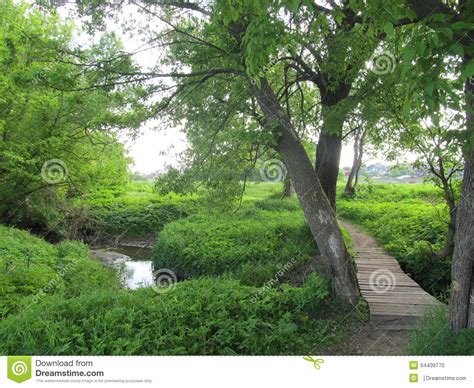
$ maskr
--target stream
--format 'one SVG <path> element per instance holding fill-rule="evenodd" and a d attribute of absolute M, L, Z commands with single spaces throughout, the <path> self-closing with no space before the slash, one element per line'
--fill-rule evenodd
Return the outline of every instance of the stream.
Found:
<path fill-rule="evenodd" d="M 115 247 L 91 247 L 91 252 L 93 256 L 104 264 L 119 270 L 121 282 L 126 288 L 133 289 L 149 286 L 154 284 L 153 275 L 152 249 L 149 248 L 120 245 Z"/>

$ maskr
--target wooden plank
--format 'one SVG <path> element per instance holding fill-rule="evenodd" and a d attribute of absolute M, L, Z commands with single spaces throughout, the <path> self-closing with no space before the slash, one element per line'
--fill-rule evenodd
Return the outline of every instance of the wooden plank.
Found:
<path fill-rule="evenodd" d="M 372 302 L 369 306 L 370 310 L 373 311 L 381 312 L 393 315 L 395 314 L 406 315 L 416 315 L 420 313 L 422 314 L 432 305 L 423 305 L 417 304 L 412 305 L 394 304 L 396 303 L 389 304 L 381 302 Z"/>
<path fill-rule="evenodd" d="M 445 306 L 425 291 L 401 269 L 399 262 L 392 256 L 373 239 L 351 224 L 341 222 L 352 237 L 353 249 L 355 253 L 355 261 L 357 272 L 357 277 L 362 296 L 366 299 L 370 310 L 371 321 L 387 329 L 402 330 L 411 327 L 418 319 L 424 315 L 425 311 L 433 306 Z M 372 278 L 376 271 L 380 271 L 380 276 L 383 276 L 383 271 L 389 272 L 388 276 L 394 284 L 386 292 L 382 292 L 383 287 L 379 287 L 380 291 L 378 293 Z"/>
<path fill-rule="evenodd" d="M 389 298 L 370 295 L 366 295 L 365 298 L 369 303 L 371 302 L 384 304 L 389 305 L 433 305 L 434 301 L 430 298 L 424 297 L 413 297 L 408 298 L 398 297 L 393 297 Z"/>
<path fill-rule="evenodd" d="M 382 265 L 378 264 L 367 263 L 363 263 L 361 264 L 357 264 L 357 270 L 358 272 L 369 271 L 373 272 L 382 270 L 381 269 Z M 389 270 L 389 271 L 398 273 L 403 274 L 406 276 L 403 272 L 399 266 L 392 264 L 384 264 L 382 269 L 385 270 Z"/>
<path fill-rule="evenodd" d="M 397 287 L 420 287 L 416 282 L 405 279 L 393 279 L 390 283 L 386 284 L 377 284 L 377 282 L 372 281 L 367 277 L 358 277 L 359 284 L 367 285 L 373 290 L 382 291 L 386 292 L 394 289 Z"/>
<path fill-rule="evenodd" d="M 403 290 L 405 291 L 392 290 L 382 295 L 386 295 L 388 295 L 387 294 L 401 297 L 400 296 L 408 298 L 421 296 L 423 297 L 430 294 L 423 293 L 425 292 L 420 292 L 416 289 L 412 290 Z M 381 294 L 376 293 L 371 290 L 364 289 L 363 291 L 362 289 L 362 297 L 374 295 L 381 295 Z"/>

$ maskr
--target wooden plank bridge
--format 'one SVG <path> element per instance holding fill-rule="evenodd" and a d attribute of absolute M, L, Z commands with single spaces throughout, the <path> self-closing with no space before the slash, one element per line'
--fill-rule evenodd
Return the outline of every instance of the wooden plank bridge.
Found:
<path fill-rule="evenodd" d="M 362 296 L 368 303 L 371 321 L 387 330 L 402 330 L 410 328 L 430 308 L 444 305 L 424 290 L 402 270 L 397 260 L 386 252 L 376 241 L 351 223 L 344 221 L 340 224 L 351 234 L 353 250 L 357 253 L 355 257 L 357 272 L 357 276 Z"/>

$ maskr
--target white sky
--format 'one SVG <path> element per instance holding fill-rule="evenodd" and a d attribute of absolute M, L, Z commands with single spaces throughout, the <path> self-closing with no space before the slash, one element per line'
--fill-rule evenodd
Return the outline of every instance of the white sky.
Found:
<path fill-rule="evenodd" d="M 177 128 L 164 128 L 159 118 L 143 125 L 140 131 L 140 135 L 134 140 L 122 135 L 120 139 L 126 146 L 129 156 L 133 158 L 134 163 L 131 167 L 132 172 L 139 172 L 147 174 L 162 169 L 167 165 L 177 165 L 179 158 L 179 154 L 186 149 L 186 139 L 184 134 Z M 133 52 L 143 45 L 142 41 L 123 34 L 119 26 L 111 22 L 106 25 L 110 31 L 114 31 L 122 40 L 126 51 Z M 150 50 L 137 53 L 134 58 L 137 63 L 144 68 L 149 68 L 153 66 L 160 54 L 157 50 Z M 340 167 L 347 167 L 352 165 L 353 153 L 353 147 L 350 142 L 342 147 Z M 367 163 L 387 163 L 380 159 L 368 156 L 364 162 Z M 83 43 L 90 41 L 90 37 L 82 34 L 76 37 L 76 40 Z M 60 13 L 65 19 L 68 15 L 68 10 L 63 8 Z M 123 14 L 134 12 L 129 8 L 123 10 Z M 74 18 L 75 25 L 80 26 L 81 22 Z"/>

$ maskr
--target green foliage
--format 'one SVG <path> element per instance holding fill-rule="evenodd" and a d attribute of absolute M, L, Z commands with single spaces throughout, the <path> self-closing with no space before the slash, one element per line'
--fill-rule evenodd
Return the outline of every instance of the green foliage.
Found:
<path fill-rule="evenodd" d="M 191 176 L 185 171 L 183 172 L 175 168 L 170 168 L 167 173 L 163 174 L 156 178 L 155 183 L 155 190 L 161 195 L 166 195 L 172 192 L 178 194 L 186 194 L 191 193 L 195 191 L 195 185 Z"/>
<path fill-rule="evenodd" d="M 394 183 L 374 184 L 373 180 L 364 178 L 364 181 L 359 186 L 357 193 L 357 197 L 360 201 L 365 200 L 376 202 L 402 202 L 406 200 L 420 200 L 423 202 L 439 203 L 443 201 L 443 193 L 436 186 L 429 184 L 400 184 Z"/>
<path fill-rule="evenodd" d="M 117 140 L 116 130 L 125 127 L 132 129 L 137 127 L 143 112 L 136 98 L 141 92 L 139 85 L 134 89 L 128 86 L 112 88 L 89 87 L 93 84 L 106 83 L 105 67 L 110 71 L 131 71 L 135 68 L 126 56 L 120 55 L 121 61 L 112 60 L 122 49 L 120 42 L 112 35 L 102 37 L 90 46 L 79 49 L 72 42 L 73 29 L 71 25 L 62 22 L 56 13 L 46 14 L 29 5 L 16 3 L 6 0 L 0 4 L 0 112 L 0 158 L 2 165 L 0 172 L 0 221 L 47 233 L 51 231 L 63 237 L 68 235 L 67 224 L 61 220 L 72 216 L 71 198 L 79 197 L 99 188 L 116 191 L 126 184 L 130 160 L 125 155 L 124 147 Z M 87 71 L 74 65 L 80 58 L 85 61 L 96 61 L 107 60 L 108 65 L 98 70 Z M 45 178 L 51 167 L 58 171 L 53 180 Z"/>
<path fill-rule="evenodd" d="M 281 198 L 281 193 L 275 193 L 276 199 L 272 197 L 261 201 L 256 201 L 254 205 L 258 208 L 270 212 L 278 212 L 282 211 L 286 212 L 291 211 L 298 211 L 300 208 L 298 202 L 293 199 Z"/>
<path fill-rule="evenodd" d="M 85 226 L 86 232 L 100 233 L 115 236 L 122 235 L 130 237 L 142 237 L 155 235 L 159 231 L 168 223 L 174 220 L 187 216 L 190 212 L 193 204 L 197 206 L 196 201 L 190 197 L 162 196 L 153 195 L 149 197 L 125 197 L 98 199 L 87 202 L 88 216 L 89 220 Z"/>
<path fill-rule="evenodd" d="M 409 273 L 425 290 L 443 299 L 446 297 L 450 282 L 450 257 L 436 261 L 431 258 L 431 253 L 440 249 L 444 246 L 444 238 L 447 227 L 448 212 L 445 205 L 438 199 L 436 204 L 430 204 L 418 198 L 435 198 L 440 195 L 435 187 L 430 185 L 421 186 L 389 184 L 391 185 L 373 185 L 373 193 L 365 191 L 354 199 L 341 198 L 338 203 L 337 210 L 339 215 L 354 221 L 368 229 L 383 245 L 386 249 L 396 257 L 405 271 Z"/>
<path fill-rule="evenodd" d="M 310 262 L 311 258 L 317 251 L 314 240 L 301 212 L 287 210 L 283 207 L 277 211 L 269 211 L 261 210 L 249 204 L 236 213 L 215 215 L 199 214 L 168 224 L 159 235 L 154 251 L 154 262 L 156 268 L 169 268 L 184 277 L 193 277 L 228 275 L 250 285 L 261 285 L 277 274 L 281 267 L 295 260 L 286 276 Z M 271 208 L 275 210 L 275 202 L 270 200 Z M 284 206 L 289 202 L 279 201 Z"/>
<path fill-rule="evenodd" d="M 447 310 L 444 308 L 431 311 L 422 319 L 410 333 L 410 342 L 409 353 L 413 355 L 474 355 L 474 329 L 464 329 L 455 334 L 449 328 Z"/>
<path fill-rule="evenodd" d="M 259 289 L 240 285 L 237 281 L 217 279 L 205 279 L 180 282 L 172 292 L 157 294 L 150 287 L 132 291 L 101 290 L 67 300 L 60 297 L 50 297 L 18 315 L 0 322 L 0 354 L 49 354 L 104 355 L 219 355 L 252 354 L 256 355 L 293 354 L 304 354 L 325 348 L 340 338 L 341 326 L 333 320 L 326 318 L 329 311 L 336 313 L 340 308 L 329 299 L 326 284 L 313 277 L 305 287 L 297 288 L 286 286 L 279 290 L 269 289 L 258 300 L 250 301 Z"/>
<path fill-rule="evenodd" d="M 103 268 L 101 264 L 91 259 L 88 248 L 81 243 L 66 241 L 54 246 L 32 236 L 26 232 L 11 228 L 0 226 L 0 293 L 2 297 L 0 301 L 0 319 L 28 308 L 42 299 L 51 295 L 60 295 L 60 298 L 70 298 L 101 287 L 108 288 L 118 288 L 119 284 L 115 274 Z"/>

